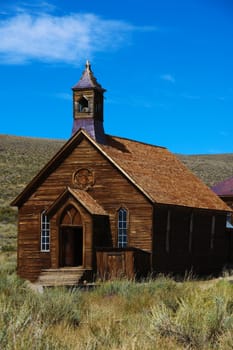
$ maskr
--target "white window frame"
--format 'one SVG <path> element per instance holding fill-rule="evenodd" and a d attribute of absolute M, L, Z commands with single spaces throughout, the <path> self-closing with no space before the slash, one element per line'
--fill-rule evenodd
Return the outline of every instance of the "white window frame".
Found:
<path fill-rule="evenodd" d="M 47 216 L 45 214 L 45 209 L 41 214 L 41 235 L 40 246 L 41 252 L 49 252 L 50 250 L 50 223 Z"/>
<path fill-rule="evenodd" d="M 128 241 L 128 210 L 123 207 L 122 207 L 118 210 L 117 214 L 118 224 L 118 248 L 123 248 L 127 247 Z"/>

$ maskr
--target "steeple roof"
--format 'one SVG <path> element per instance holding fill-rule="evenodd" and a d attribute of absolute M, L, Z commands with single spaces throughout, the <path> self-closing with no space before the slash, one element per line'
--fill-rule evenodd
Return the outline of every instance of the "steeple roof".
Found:
<path fill-rule="evenodd" d="M 90 63 L 87 59 L 85 69 L 82 74 L 82 76 L 76 85 L 72 88 L 73 90 L 80 89 L 87 89 L 94 88 L 104 91 L 106 90 L 102 88 L 102 87 L 97 81 L 92 72 Z"/>

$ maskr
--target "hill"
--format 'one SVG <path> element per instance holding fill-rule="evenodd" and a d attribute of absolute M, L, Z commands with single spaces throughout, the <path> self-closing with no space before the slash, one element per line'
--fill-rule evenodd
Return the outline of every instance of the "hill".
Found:
<path fill-rule="evenodd" d="M 0 218 L 0 250 L 6 251 L 15 250 L 16 248 L 16 237 L 17 229 L 16 225 L 17 221 L 17 209 L 9 206 L 10 202 L 22 191 L 25 186 L 40 169 L 58 150 L 64 143 L 64 141 L 20 137 L 0 135 Z"/>
<path fill-rule="evenodd" d="M 0 189 L 1 193 L 0 206 L 7 204 L 19 193 L 22 191 L 25 186 L 32 178 L 46 163 L 61 147 L 65 141 L 34 138 L 19 137 L 4 135 L 0 135 Z"/>
<path fill-rule="evenodd" d="M 0 236 L 6 247 L 15 247 L 16 231 L 16 224 L 17 212 L 15 208 L 9 207 L 9 203 L 22 191 L 25 186 L 33 177 L 62 146 L 66 142 L 63 140 L 57 140 L 0 135 L 0 224 Z M 207 184 L 210 186 L 229 177 L 233 176 L 233 154 L 219 154 L 215 155 L 177 155 L 185 165 Z"/>
<path fill-rule="evenodd" d="M 227 154 L 205 155 L 177 155 L 187 167 L 194 173 L 205 183 L 209 186 L 213 186 L 215 184 L 228 178 L 233 176 L 233 156 L 232 152 Z"/>

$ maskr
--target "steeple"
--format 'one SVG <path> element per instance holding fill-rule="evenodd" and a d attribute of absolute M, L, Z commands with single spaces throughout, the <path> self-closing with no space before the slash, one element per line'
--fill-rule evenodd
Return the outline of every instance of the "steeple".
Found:
<path fill-rule="evenodd" d="M 103 95 L 106 90 L 98 83 L 91 69 L 90 61 L 86 61 L 85 70 L 84 70 L 80 79 L 76 85 L 72 87 L 73 93 L 73 123 L 72 136 L 78 129 L 82 128 L 86 130 L 93 139 L 100 143 L 105 143 L 105 136 L 103 124 Z"/>

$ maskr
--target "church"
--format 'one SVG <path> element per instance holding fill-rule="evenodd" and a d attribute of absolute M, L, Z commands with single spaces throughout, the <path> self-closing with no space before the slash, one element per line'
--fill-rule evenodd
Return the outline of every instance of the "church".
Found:
<path fill-rule="evenodd" d="M 231 209 L 199 179 L 173 154 L 165 148 L 106 134 L 104 130 L 104 89 L 95 78 L 88 60 L 79 82 L 73 87 L 73 121 L 72 136 L 31 181 L 11 204 L 18 207 L 18 245 L 17 268 L 19 276 L 42 285 L 77 284 L 83 281 L 92 281 L 96 278 L 106 279 L 119 277 L 138 278 L 158 273 L 183 273 L 191 270 L 197 273 L 213 273 L 219 271 L 226 263 L 228 247 L 226 232 L 226 218 Z"/>

